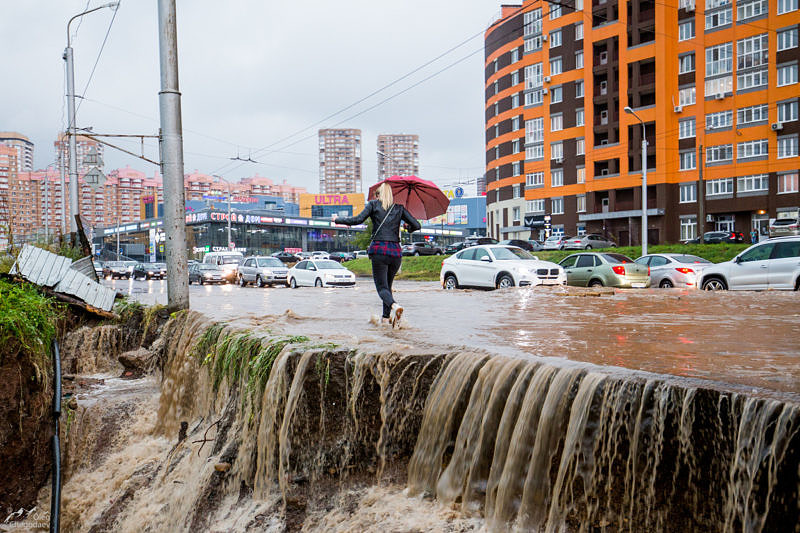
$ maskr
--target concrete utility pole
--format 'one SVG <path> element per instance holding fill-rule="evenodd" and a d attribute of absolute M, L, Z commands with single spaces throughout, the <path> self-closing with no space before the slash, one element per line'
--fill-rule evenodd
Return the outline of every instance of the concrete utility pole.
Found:
<path fill-rule="evenodd" d="M 63 150 L 59 156 L 60 185 L 61 189 L 61 200 L 60 204 L 61 210 L 61 235 L 66 234 L 66 191 L 65 172 Z"/>
<path fill-rule="evenodd" d="M 642 221 L 642 234 L 641 241 L 642 247 L 641 256 L 647 255 L 648 241 L 647 195 L 647 150 L 646 129 L 645 124 L 639 116 L 635 113 L 631 107 L 624 107 L 625 112 L 632 115 L 641 123 L 642 129 L 641 160 L 642 159 Z"/>
<path fill-rule="evenodd" d="M 167 270 L 168 308 L 172 310 L 189 309 L 188 272 L 185 215 L 184 174 L 181 111 L 178 70 L 176 14 L 175 0 L 158 0 L 159 37 L 161 88 L 159 95 L 161 134 L 161 162 L 164 190 L 164 226 Z"/>

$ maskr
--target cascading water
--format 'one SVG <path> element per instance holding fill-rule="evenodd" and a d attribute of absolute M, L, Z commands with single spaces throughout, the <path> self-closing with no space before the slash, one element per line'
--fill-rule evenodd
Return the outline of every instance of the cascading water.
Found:
<path fill-rule="evenodd" d="M 126 387 L 115 382 L 79 399 L 80 411 L 68 430 L 68 477 L 64 487 L 64 528 L 69 531 L 120 531 L 369 530 L 616 531 L 799 531 L 800 408 L 793 404 L 702 388 L 688 388 L 666 380 L 608 373 L 597 367 L 565 366 L 467 352 L 429 355 L 367 352 L 210 324 L 197 313 L 180 313 L 162 326 L 156 350 L 162 371 L 160 387 L 148 377 Z"/>

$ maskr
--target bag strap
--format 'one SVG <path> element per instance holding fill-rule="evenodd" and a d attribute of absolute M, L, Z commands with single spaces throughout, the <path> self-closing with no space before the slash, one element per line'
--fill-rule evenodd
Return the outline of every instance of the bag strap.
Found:
<path fill-rule="evenodd" d="M 376 230 L 373 232 L 372 237 L 370 241 L 369 246 L 371 246 L 376 236 L 388 218 L 391 212 L 395 205 L 396 204 L 392 204 L 386 214 L 384 218 Z"/>

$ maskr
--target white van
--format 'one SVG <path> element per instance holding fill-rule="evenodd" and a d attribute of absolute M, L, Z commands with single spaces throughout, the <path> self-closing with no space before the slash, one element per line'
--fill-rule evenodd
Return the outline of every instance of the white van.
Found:
<path fill-rule="evenodd" d="M 206 254 L 203 259 L 203 264 L 209 264 L 216 265 L 224 271 L 224 277 L 228 282 L 233 283 L 237 278 L 238 268 L 245 258 L 241 252 L 233 251 L 225 251 L 223 252 L 210 252 Z"/>

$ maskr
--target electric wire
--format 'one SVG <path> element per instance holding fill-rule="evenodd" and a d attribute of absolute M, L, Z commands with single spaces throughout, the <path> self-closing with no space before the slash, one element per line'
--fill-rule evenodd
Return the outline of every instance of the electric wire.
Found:
<path fill-rule="evenodd" d="M 85 97 L 101 57 L 118 12 L 121 6 L 122 0 L 118 0 L 118 5 L 112 10 L 114 11 L 100 48 L 97 56 L 89 76 L 81 94 Z M 80 100 L 78 104 L 76 112 L 80 109 L 83 99 Z"/>

